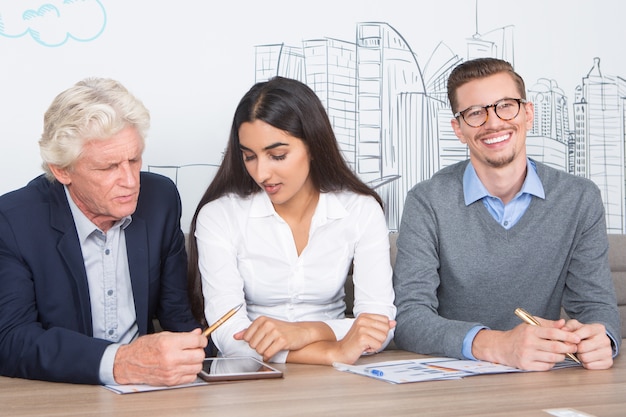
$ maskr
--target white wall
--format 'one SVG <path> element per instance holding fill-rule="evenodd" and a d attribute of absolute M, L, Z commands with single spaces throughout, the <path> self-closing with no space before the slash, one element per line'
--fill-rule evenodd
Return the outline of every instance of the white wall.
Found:
<path fill-rule="evenodd" d="M 115 77 L 141 98 L 151 111 L 153 120 L 143 165 L 219 164 L 236 103 L 255 80 L 255 45 L 278 43 L 298 45 L 305 39 L 330 38 L 354 41 L 356 23 L 370 21 L 385 22 L 394 27 L 412 47 L 422 68 L 437 45 L 442 42 L 461 57 L 465 57 L 467 40 L 474 34 L 508 26 L 513 26 L 515 68 L 531 86 L 540 78 L 554 79 L 573 102 L 575 88 L 593 65 L 593 57 L 600 57 L 603 72 L 626 78 L 626 56 L 623 52 L 623 43 L 626 39 L 626 5 L 620 0 L 529 0 L 525 2 L 502 0 L 441 0 L 436 2 L 397 0 L 236 1 L 176 0 L 73 0 L 64 5 L 61 0 L 0 0 L 0 194 L 21 186 L 41 172 L 37 142 L 42 128 L 42 115 L 56 94 L 85 76 Z M 186 212 L 192 211 L 208 178 L 198 178 L 193 192 L 187 192 L 184 201 Z"/>

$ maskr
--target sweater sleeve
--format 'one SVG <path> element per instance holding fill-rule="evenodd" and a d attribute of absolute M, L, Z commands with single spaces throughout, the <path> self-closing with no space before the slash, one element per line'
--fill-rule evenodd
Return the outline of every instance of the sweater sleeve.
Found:
<path fill-rule="evenodd" d="M 608 244 L 604 208 L 599 191 L 595 185 L 591 185 L 586 189 L 581 191 L 581 206 L 586 207 L 586 211 L 581 214 L 580 229 L 576 236 L 567 270 L 566 284 L 563 295 L 562 304 L 566 314 L 584 324 L 593 323 L 601 323 L 619 347 L 622 338 L 619 313 L 608 258 Z"/>
<path fill-rule="evenodd" d="M 436 213 L 432 205 L 418 186 L 407 195 L 397 242 L 397 255 L 393 278 L 397 309 L 395 343 L 399 348 L 423 354 L 443 355 L 449 357 L 464 358 L 462 353 L 463 341 L 466 335 L 472 328 L 482 324 L 447 319 L 438 315 L 438 290 L 440 283 L 439 272 L 440 262 L 438 248 L 438 230 Z"/>

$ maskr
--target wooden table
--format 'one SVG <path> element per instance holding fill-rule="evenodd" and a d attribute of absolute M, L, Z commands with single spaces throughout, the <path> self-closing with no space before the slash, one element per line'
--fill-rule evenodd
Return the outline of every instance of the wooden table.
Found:
<path fill-rule="evenodd" d="M 278 365 L 284 372 L 284 379 L 233 382 L 164 391 L 119 395 L 99 386 L 65 384 L 0 377 L 0 416 L 117 416 L 122 417 L 197 416 L 308 416 L 325 417 L 348 416 L 501 416 L 514 417 L 551 416 L 542 409 L 557 408 L 570 408 L 599 417 L 626 416 L 626 359 L 618 357 L 612 369 L 604 371 L 591 371 L 580 368 L 571 368 L 542 372 L 484 375 L 455 380 L 435 381 L 396 385 L 357 375 L 338 371 L 329 366 L 300 365 L 294 364 Z M 402 351 L 386 351 L 373 357 L 362 358 L 359 363 L 423 357 Z"/>

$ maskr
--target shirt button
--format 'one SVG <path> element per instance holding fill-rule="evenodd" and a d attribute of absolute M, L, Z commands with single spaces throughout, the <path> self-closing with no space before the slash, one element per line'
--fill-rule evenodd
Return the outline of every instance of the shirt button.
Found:
<path fill-rule="evenodd" d="M 113 296 L 113 290 L 108 290 L 107 293 L 107 295 L 111 296 L 112 294 Z"/>
<path fill-rule="evenodd" d="M 105 252 L 106 255 L 109 255 L 110 254 L 110 250 L 108 249 L 106 249 Z"/>
<path fill-rule="evenodd" d="M 504 221 L 503 225 L 504 223 L 504 226 L 508 226 L 509 222 L 510 221 Z"/>
<path fill-rule="evenodd" d="M 114 329 L 113 331 L 112 329 L 108 331 L 109 336 L 110 335 L 113 335 L 114 331 Z"/>

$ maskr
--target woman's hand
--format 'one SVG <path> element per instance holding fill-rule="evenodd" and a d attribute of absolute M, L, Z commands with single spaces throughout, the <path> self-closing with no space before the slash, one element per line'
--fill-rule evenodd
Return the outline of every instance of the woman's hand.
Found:
<path fill-rule="evenodd" d="M 315 342 L 322 341 L 332 341 L 336 340 L 333 331 L 329 326 L 322 322 L 288 322 L 261 316 L 252 322 L 248 328 L 237 333 L 233 337 L 237 340 L 244 340 L 258 353 L 267 361 L 277 353 L 283 350 L 299 350 Z"/>
<path fill-rule="evenodd" d="M 352 326 L 344 338 L 336 343 L 336 348 L 331 351 L 331 362 L 339 362 L 353 364 L 364 353 L 372 353 L 380 350 L 387 338 L 389 331 L 395 327 L 396 322 L 383 315 L 366 313 L 362 313 L 357 317 Z"/>

